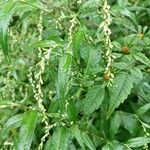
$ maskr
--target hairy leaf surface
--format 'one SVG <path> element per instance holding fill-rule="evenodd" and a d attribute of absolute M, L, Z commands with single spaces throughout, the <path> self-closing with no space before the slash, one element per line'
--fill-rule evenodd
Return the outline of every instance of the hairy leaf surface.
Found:
<path fill-rule="evenodd" d="M 110 101 L 107 117 L 109 117 L 111 115 L 115 108 L 116 108 L 122 103 L 123 103 L 130 93 L 133 86 L 132 80 L 131 76 L 127 73 L 125 72 L 120 73 L 119 76 L 118 74 L 114 80 L 113 86 L 111 87 L 110 88 Z"/>
<path fill-rule="evenodd" d="M 88 94 L 87 92 L 86 98 L 82 101 L 84 101 L 84 104 L 83 109 L 86 114 L 90 114 L 98 108 L 101 104 L 104 98 L 104 96 L 105 88 L 103 86 L 99 85 L 98 85 L 96 86 L 95 86 L 89 89 Z"/>

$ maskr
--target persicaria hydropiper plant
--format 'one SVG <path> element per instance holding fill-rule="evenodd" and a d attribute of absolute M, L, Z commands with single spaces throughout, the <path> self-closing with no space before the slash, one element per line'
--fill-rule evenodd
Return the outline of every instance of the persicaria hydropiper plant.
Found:
<path fill-rule="evenodd" d="M 150 44 L 150 0 L 48 0 L 0 0 L 0 106 L 0 149 L 4 150 L 105 150 L 150 150 Z"/>

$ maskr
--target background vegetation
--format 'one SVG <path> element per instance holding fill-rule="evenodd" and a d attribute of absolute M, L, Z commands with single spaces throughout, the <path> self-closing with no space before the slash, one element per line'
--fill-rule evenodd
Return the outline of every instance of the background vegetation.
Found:
<path fill-rule="evenodd" d="M 0 146 L 1 150 L 80 150 L 148 150 L 150 141 L 150 54 L 150 0 L 38 0 L 0 0 L 0 104 Z"/>

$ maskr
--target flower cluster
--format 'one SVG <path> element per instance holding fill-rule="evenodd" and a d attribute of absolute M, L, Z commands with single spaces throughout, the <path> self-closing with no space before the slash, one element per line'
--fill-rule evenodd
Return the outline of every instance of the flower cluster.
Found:
<path fill-rule="evenodd" d="M 50 131 L 48 120 L 48 116 L 46 114 L 46 109 L 44 107 L 43 102 L 43 98 L 42 87 L 43 81 L 42 76 L 45 70 L 45 68 L 46 60 L 49 59 L 51 50 L 52 50 L 52 48 L 48 49 L 45 53 L 43 53 L 42 48 L 38 48 L 38 56 L 40 60 L 36 65 L 36 69 L 39 71 L 36 73 L 34 71 L 34 79 L 31 77 L 33 76 L 32 71 L 33 68 L 30 68 L 29 78 L 32 88 L 33 86 L 34 97 L 36 100 L 37 101 L 40 112 L 43 114 L 43 118 L 42 122 L 46 123 L 45 124 L 45 135 L 41 138 L 41 142 L 38 149 L 42 150 L 41 149 L 43 148 L 43 144 L 45 140 L 45 139 L 49 134 L 49 129 Z M 43 11 L 41 11 L 38 24 L 37 26 L 39 33 L 39 35 L 38 40 L 41 41 L 42 39 L 42 33 L 43 29 L 42 22 Z"/>
<path fill-rule="evenodd" d="M 67 49 L 68 51 L 73 41 L 73 29 L 77 23 L 77 21 L 76 16 L 72 16 L 74 17 L 70 20 L 71 25 L 69 29 L 68 36 L 68 40 L 69 42 L 67 46 Z"/>
<path fill-rule="evenodd" d="M 109 82 L 108 81 L 108 86 L 111 86 L 113 81 L 114 76 L 112 72 L 111 73 L 111 68 L 114 57 L 113 58 L 112 51 L 113 45 L 110 38 L 111 33 L 111 29 L 109 27 L 112 21 L 110 14 L 110 7 L 107 2 L 107 0 L 104 0 L 102 11 L 102 16 L 104 21 L 100 24 L 100 28 L 102 28 L 104 35 L 104 43 L 106 47 L 106 51 L 105 56 L 107 63 L 104 73 L 104 78 L 107 77 L 106 81 L 107 79 Z"/>

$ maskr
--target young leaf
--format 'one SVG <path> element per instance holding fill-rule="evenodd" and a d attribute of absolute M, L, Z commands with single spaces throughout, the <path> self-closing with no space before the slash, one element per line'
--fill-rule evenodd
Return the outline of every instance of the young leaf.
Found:
<path fill-rule="evenodd" d="M 30 150 L 30 147 L 33 139 L 34 131 L 36 126 L 37 116 L 37 112 L 32 110 L 27 112 L 24 115 L 23 119 L 23 123 L 19 133 L 19 136 L 17 144 L 17 150 Z"/>
<path fill-rule="evenodd" d="M 114 80 L 113 86 L 110 89 L 110 101 L 107 117 L 109 117 L 111 115 L 115 108 L 117 108 L 120 104 L 124 102 L 124 101 L 128 96 L 130 93 L 133 86 L 132 80 L 131 76 L 127 73 L 125 72 L 120 73 L 117 77 L 116 75 L 116 78 Z"/>
<path fill-rule="evenodd" d="M 63 127 L 60 127 L 56 129 L 52 137 L 49 138 L 51 139 L 49 139 L 45 148 L 45 150 L 50 150 L 48 149 L 55 150 L 67 150 L 68 146 L 69 139 L 70 137 L 70 133 L 67 129 Z"/>
<path fill-rule="evenodd" d="M 146 144 L 150 143 L 150 137 L 136 137 L 138 138 L 133 138 L 129 140 L 128 141 L 127 143 L 129 147 L 140 147 Z"/>
<path fill-rule="evenodd" d="M 101 104 L 104 98 L 105 88 L 103 87 L 104 86 L 99 85 L 95 86 L 90 89 L 89 90 L 87 94 L 85 99 L 84 100 L 83 99 L 84 103 L 83 109 L 86 114 L 90 114 L 98 108 Z"/>
<path fill-rule="evenodd" d="M 82 132 L 82 138 L 85 145 L 91 150 L 96 150 L 96 149 L 94 145 L 89 136 L 84 132 Z"/>
<path fill-rule="evenodd" d="M 79 126 L 73 125 L 75 126 L 72 126 L 71 130 L 74 136 L 80 145 L 82 149 L 83 150 L 85 150 L 85 146 L 84 146 L 82 138 L 81 133 L 78 127 Z"/>

